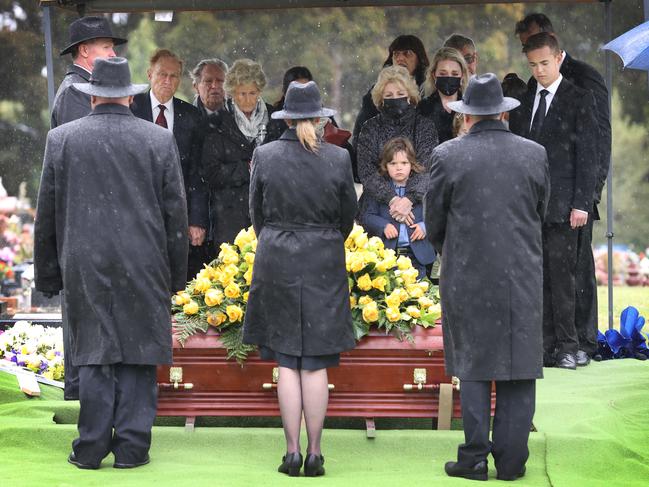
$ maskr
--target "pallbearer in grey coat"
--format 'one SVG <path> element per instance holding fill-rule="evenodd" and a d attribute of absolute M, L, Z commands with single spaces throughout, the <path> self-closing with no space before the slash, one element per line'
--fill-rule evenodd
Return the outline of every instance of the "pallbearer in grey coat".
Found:
<path fill-rule="evenodd" d="M 534 411 L 535 379 L 542 377 L 542 263 L 541 228 L 549 193 L 549 178 L 547 158 L 544 147 L 510 133 L 500 120 L 501 113 L 519 106 L 518 100 L 503 97 L 498 79 L 492 73 L 471 78 L 463 101 L 452 103 L 452 109 L 464 114 L 465 125 L 470 128 L 468 135 L 441 144 L 433 152 L 430 187 L 425 200 L 425 219 L 429 238 L 443 258 L 440 290 L 442 301 L 444 344 L 447 373 L 461 378 L 461 399 L 466 443 L 458 448 L 458 462 L 446 463 L 447 475 L 483 480 L 487 479 L 487 455 L 492 452 L 500 479 L 513 479 L 523 475 L 528 454 L 527 441 Z M 492 443 L 489 439 L 490 394 L 492 381 L 496 381 L 497 404 Z"/>
<path fill-rule="evenodd" d="M 288 88 L 283 110 L 273 113 L 272 118 L 287 120 L 290 127 L 279 140 L 257 148 L 253 154 L 250 193 L 251 218 L 258 240 L 251 287 L 244 324 L 244 342 L 260 345 L 262 357 L 276 359 L 280 367 L 278 390 L 280 408 L 287 444 L 287 453 L 278 471 L 298 476 L 302 463 L 299 441 L 302 411 L 306 420 L 308 443 L 304 472 L 308 476 L 323 475 L 320 439 L 328 400 L 327 367 L 337 365 L 340 352 L 354 347 L 345 259 L 344 242 L 352 228 L 356 207 L 356 197 L 348 151 L 316 139 L 315 125 L 321 117 L 330 117 L 336 112 L 322 107 L 318 86 L 311 81 L 303 85 L 294 81 Z"/>
<path fill-rule="evenodd" d="M 132 95 L 145 89 L 147 85 L 131 85 L 127 60 L 115 57 L 96 61 L 90 84 L 77 84 L 75 88 L 91 95 L 93 110 L 90 115 L 52 130 L 48 135 L 38 200 L 35 233 L 36 289 L 46 293 L 56 293 L 63 289 L 72 346 L 64 351 L 79 368 L 79 437 L 74 442 L 69 461 L 80 468 L 98 468 L 103 458 L 112 451 L 118 468 L 134 467 L 148 462 L 151 429 L 156 412 L 156 364 L 171 363 L 170 295 L 185 286 L 188 244 L 186 203 L 178 153 L 172 133 L 134 116 L 128 108 Z"/>

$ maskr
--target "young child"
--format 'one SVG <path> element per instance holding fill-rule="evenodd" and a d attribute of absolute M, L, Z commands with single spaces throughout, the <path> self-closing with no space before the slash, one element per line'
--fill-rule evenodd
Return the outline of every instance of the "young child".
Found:
<path fill-rule="evenodd" d="M 378 203 L 374 198 L 367 198 L 367 209 L 363 216 L 361 223 L 370 234 L 381 237 L 387 248 L 395 249 L 398 255 L 404 255 L 410 258 L 413 265 L 419 272 L 420 279 L 426 276 L 426 266 L 434 261 L 436 256 L 432 245 L 426 238 L 426 231 L 423 219 L 423 208 L 421 202 L 413 205 L 412 210 L 414 217 L 412 224 L 400 223 L 392 218 L 389 211 L 389 205 Z M 383 148 L 380 158 L 380 173 L 392 182 L 396 196 L 404 197 L 407 182 L 412 172 L 421 172 L 425 169 L 417 162 L 413 145 L 407 138 L 397 137 L 388 141 Z"/>

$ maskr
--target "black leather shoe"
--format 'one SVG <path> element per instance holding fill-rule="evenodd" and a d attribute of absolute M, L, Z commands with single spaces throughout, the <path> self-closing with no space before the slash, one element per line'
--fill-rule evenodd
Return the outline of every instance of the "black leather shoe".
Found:
<path fill-rule="evenodd" d="M 69 463 L 76 466 L 77 468 L 82 469 L 99 469 L 100 465 L 85 464 L 78 461 L 74 452 L 71 452 L 68 458 L 68 463 Z"/>
<path fill-rule="evenodd" d="M 488 478 L 488 471 L 487 462 L 483 460 L 471 467 L 460 466 L 457 462 L 447 462 L 445 465 L 445 471 L 448 476 L 455 477 L 461 477 L 470 480 L 486 481 Z"/>
<path fill-rule="evenodd" d="M 295 477 L 299 476 L 299 473 L 302 466 L 303 460 L 301 453 L 297 452 L 287 453 L 282 459 L 282 464 L 278 468 L 278 472 L 286 474 L 290 476 Z"/>
<path fill-rule="evenodd" d="M 132 463 L 128 463 L 118 462 L 116 461 L 113 465 L 114 468 L 123 469 L 127 469 L 134 468 L 145 465 L 149 463 L 150 463 L 150 458 L 148 454 L 146 456 L 143 461 Z"/>
<path fill-rule="evenodd" d="M 574 370 L 576 369 L 576 358 L 574 354 L 566 353 L 559 353 L 557 356 L 557 360 L 556 367 L 559 368 Z"/>
<path fill-rule="evenodd" d="M 543 358 L 543 367 L 554 367 L 556 364 L 556 358 L 554 354 L 544 353 Z"/>
<path fill-rule="evenodd" d="M 312 477 L 321 476 L 325 474 L 325 470 L 323 466 L 324 462 L 324 457 L 321 455 L 317 455 L 312 453 L 308 453 L 304 465 L 304 474 L 308 477 Z"/>
<path fill-rule="evenodd" d="M 498 480 L 511 481 L 516 480 L 523 477 L 525 475 L 526 471 L 526 467 L 524 465 L 521 470 L 515 475 L 511 476 L 502 475 L 498 472 L 497 477 Z"/>
<path fill-rule="evenodd" d="M 578 350 L 577 354 L 576 355 L 576 365 L 579 366 L 588 366 L 591 360 L 589 356 L 586 352 L 582 350 Z"/>

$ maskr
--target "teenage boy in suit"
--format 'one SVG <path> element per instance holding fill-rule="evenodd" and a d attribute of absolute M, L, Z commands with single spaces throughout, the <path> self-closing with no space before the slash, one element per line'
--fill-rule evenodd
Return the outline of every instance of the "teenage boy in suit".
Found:
<path fill-rule="evenodd" d="M 551 191 L 548 209 L 543 229 L 544 271 L 544 365 L 575 370 L 579 343 L 575 322 L 578 245 L 585 227 L 592 218 L 593 203 L 598 174 L 597 146 L 599 134 L 595 113 L 595 101 L 591 92 L 579 88 L 563 77 L 560 71 L 562 55 L 557 39 L 550 33 L 542 32 L 529 37 L 523 49 L 537 84 L 536 90 L 526 93 L 519 116 L 510 121 L 512 131 L 538 142 L 546 148 L 550 167 Z"/>
<path fill-rule="evenodd" d="M 577 366 L 589 365 L 591 355 L 595 355 L 597 348 L 598 314 L 596 276 L 592 248 L 592 233 L 593 221 L 600 219 L 597 205 L 601 201 L 602 191 L 608 174 L 611 155 L 611 128 L 608 90 L 602 76 L 595 68 L 584 62 L 574 58 L 563 49 L 560 73 L 567 79 L 578 87 L 592 92 L 595 99 L 597 121 L 600 133 L 597 144 L 599 165 L 592 216 L 582 230 L 578 244 L 578 258 L 576 280 L 576 326 L 579 342 L 579 349 L 577 353 Z M 516 24 L 515 32 L 523 45 L 531 35 L 541 32 L 555 33 L 550 18 L 541 13 L 531 13 Z M 529 82 L 531 90 L 536 90 L 536 81 L 533 76 Z"/>

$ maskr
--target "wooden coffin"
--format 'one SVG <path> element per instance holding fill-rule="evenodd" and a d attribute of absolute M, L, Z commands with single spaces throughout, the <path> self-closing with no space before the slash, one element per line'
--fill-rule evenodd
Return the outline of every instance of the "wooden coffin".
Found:
<path fill-rule="evenodd" d="M 375 331 L 362 339 L 354 350 L 341 354 L 340 367 L 329 369 L 330 396 L 327 416 L 332 417 L 361 417 L 367 419 L 368 433 L 373 427 L 373 417 L 413 418 L 438 418 L 438 428 L 449 428 L 451 417 L 460 417 L 458 386 L 444 371 L 443 344 L 441 326 L 425 329 L 417 326 L 414 335 L 414 342 L 400 341 L 391 336 Z M 183 347 L 174 341 L 173 366 L 159 366 L 158 371 L 159 394 L 158 416 L 185 416 L 190 426 L 197 416 L 280 416 L 276 392 L 277 370 L 274 363 L 261 360 L 256 352 L 242 365 L 226 358 L 226 353 L 215 330 L 211 329 L 208 333 L 190 337 Z"/>

